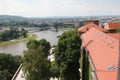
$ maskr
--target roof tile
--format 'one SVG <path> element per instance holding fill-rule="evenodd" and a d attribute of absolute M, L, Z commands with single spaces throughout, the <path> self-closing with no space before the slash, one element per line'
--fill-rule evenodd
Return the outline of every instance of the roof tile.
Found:
<path fill-rule="evenodd" d="M 82 47 L 87 47 L 85 48 L 89 51 L 89 55 L 92 61 L 95 68 L 95 71 L 98 78 L 98 80 L 116 80 L 117 78 L 118 69 L 113 70 L 111 71 L 107 70 L 107 67 L 112 66 L 110 65 L 114 65 L 117 69 L 118 68 L 119 54 L 119 40 L 113 37 L 108 35 L 109 34 L 104 33 L 97 29 L 93 27 L 94 28 L 91 28 L 85 33 L 81 35 L 82 41 L 83 39 Z M 108 76 L 109 74 L 109 78 Z M 93 42 L 90 42 L 91 41 Z"/>

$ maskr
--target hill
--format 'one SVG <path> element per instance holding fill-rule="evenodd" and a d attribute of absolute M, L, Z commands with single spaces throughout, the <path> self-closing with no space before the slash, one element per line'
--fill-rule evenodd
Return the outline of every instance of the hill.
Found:
<path fill-rule="evenodd" d="M 0 15 L 0 20 L 14 20 L 12 21 L 17 20 L 25 20 L 29 18 L 19 16 L 7 15 Z"/>

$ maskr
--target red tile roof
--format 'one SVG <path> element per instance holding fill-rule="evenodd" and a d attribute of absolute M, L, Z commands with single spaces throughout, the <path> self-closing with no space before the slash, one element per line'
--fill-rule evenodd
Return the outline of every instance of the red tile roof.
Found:
<path fill-rule="evenodd" d="M 109 34 L 104 33 L 93 27 L 94 28 L 91 28 L 85 33 L 81 35 L 82 41 L 83 41 L 82 46 L 83 47 L 84 47 L 89 51 L 89 55 L 92 61 L 95 68 L 95 72 L 98 79 L 99 80 L 117 80 L 118 76 L 118 70 L 119 54 L 119 40 L 108 35 Z M 114 66 L 116 69 L 110 71 L 109 69 L 108 71 L 108 67 L 112 66 L 110 65 L 114 65 Z"/>
<path fill-rule="evenodd" d="M 120 34 L 118 33 L 108 33 L 108 35 L 114 38 L 119 39 L 120 39 Z"/>
<path fill-rule="evenodd" d="M 115 70 L 113 71 L 106 72 L 108 71 L 104 72 L 106 71 L 102 72 L 99 71 L 95 73 L 99 76 L 97 76 L 98 78 L 98 80 L 118 80 L 117 77 L 114 76 L 117 75 L 117 70 Z"/>
<path fill-rule="evenodd" d="M 101 31 L 105 31 L 102 27 L 98 26 L 93 23 L 89 23 L 91 24 L 88 24 L 78 29 L 79 32 L 85 32 L 89 30 L 89 29 L 93 27 Z"/>
<path fill-rule="evenodd" d="M 110 30 L 114 29 L 118 29 L 116 28 L 120 27 L 120 22 L 116 22 L 118 23 L 106 23 L 104 27 L 104 29 Z"/>

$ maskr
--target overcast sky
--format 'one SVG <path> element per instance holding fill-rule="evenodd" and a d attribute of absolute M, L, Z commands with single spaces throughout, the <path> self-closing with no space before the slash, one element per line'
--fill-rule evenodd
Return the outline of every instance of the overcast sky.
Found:
<path fill-rule="evenodd" d="M 90 16 L 92 11 L 92 15 L 94 16 L 95 15 L 120 15 L 120 0 L 0 0 L 0 15 L 17 15 L 27 17 L 46 17 L 63 16 Z"/>

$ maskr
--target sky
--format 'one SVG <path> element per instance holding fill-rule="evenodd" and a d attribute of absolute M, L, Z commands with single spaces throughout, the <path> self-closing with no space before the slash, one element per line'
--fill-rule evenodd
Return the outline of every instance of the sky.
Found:
<path fill-rule="evenodd" d="M 70 17 L 77 16 L 91 16 L 92 13 L 93 16 L 102 15 L 120 15 L 120 0 L 0 0 L 0 15 L 16 15 L 26 17 L 62 17 L 66 16 Z"/>

